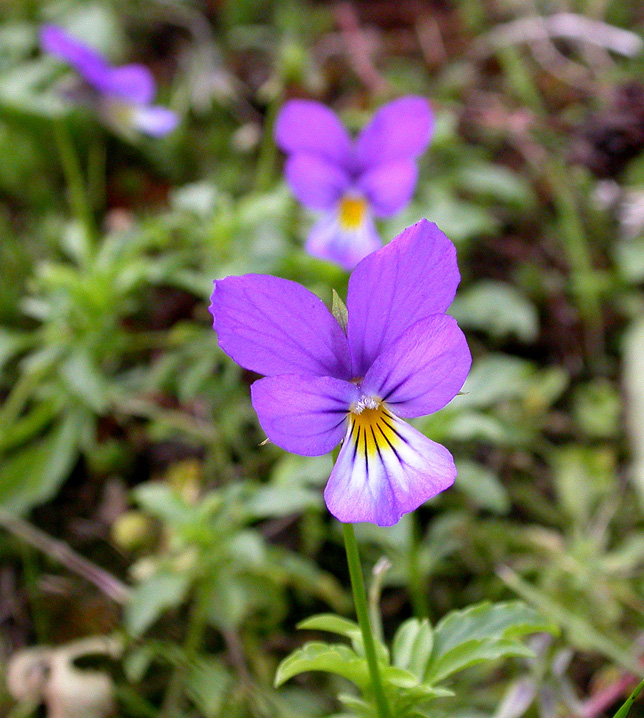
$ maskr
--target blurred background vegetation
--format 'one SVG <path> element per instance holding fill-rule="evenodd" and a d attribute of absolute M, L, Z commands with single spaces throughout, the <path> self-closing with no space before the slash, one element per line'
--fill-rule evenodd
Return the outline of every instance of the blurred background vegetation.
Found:
<path fill-rule="evenodd" d="M 300 2 L 288 0 L 4 0 L 0 16 L 0 715 L 103 716 L 81 702 L 82 694 L 102 695 L 99 676 L 112 675 L 116 715 L 127 718 L 323 716 L 339 710 L 334 696 L 342 680 L 307 674 L 274 690 L 276 664 L 316 631 L 295 631 L 296 623 L 316 611 L 351 613 L 348 577 L 337 523 L 326 512 L 321 495 L 332 459 L 295 457 L 263 442 L 247 389 L 253 379 L 219 351 L 207 309 L 213 278 L 262 271 L 301 281 L 330 303 L 332 289 L 347 290 L 344 270 L 305 255 L 301 246 L 312 218 L 292 198 L 281 175 L 281 157 L 272 140 L 272 121 L 285 99 L 306 96 L 329 104 L 357 131 L 383 101 L 408 93 L 428 96 L 437 115 L 436 137 L 422 160 L 417 197 L 401 215 L 380 225 L 387 240 L 422 216 L 436 222 L 457 245 L 463 282 L 451 311 L 467 333 L 475 361 L 463 397 L 417 426 L 453 451 L 460 472 L 455 486 L 392 528 L 357 527 L 368 571 L 384 556 L 390 564 L 371 581 L 387 639 L 412 614 L 437 621 L 448 612 L 478 601 L 521 598 L 562 629 L 558 637 L 537 634 L 529 642 L 534 656 L 461 671 L 450 686 L 457 693 L 431 715 L 459 718 L 597 718 L 614 713 L 644 650 L 644 5 L 613 0 L 511 0 Z M 143 62 L 155 72 L 162 102 L 181 115 L 180 128 L 162 140 L 118 137 L 59 95 L 68 72 L 38 50 L 38 29 L 46 22 L 62 25 L 118 63 Z M 84 667 L 98 684 L 75 692 L 75 714 L 49 693 L 45 710 L 39 671 L 71 681 Z M 48 645 L 19 671 L 11 698 L 3 676 L 12 653 Z M 77 198 L 79 179 L 96 231 L 86 236 Z M 72 138 L 72 156 L 60 155 L 60 131 Z"/>

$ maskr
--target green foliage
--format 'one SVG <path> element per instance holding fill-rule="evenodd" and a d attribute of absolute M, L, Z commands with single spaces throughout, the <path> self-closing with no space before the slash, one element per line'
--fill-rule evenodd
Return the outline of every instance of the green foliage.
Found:
<path fill-rule="evenodd" d="M 537 632 L 556 632 L 555 627 L 522 602 L 496 604 L 484 603 L 448 614 L 433 629 L 427 620 L 409 619 L 400 626 L 392 641 L 391 660 L 387 648 L 379 641 L 377 647 L 383 683 L 395 715 L 400 718 L 434 715 L 428 709 L 434 700 L 454 695 L 442 682 L 470 666 L 513 656 L 532 656 L 532 651 L 520 640 L 523 636 Z M 347 708 L 359 715 L 377 715 L 371 694 L 369 673 L 359 626 L 353 622 L 337 616 L 327 614 L 307 619 L 299 624 L 300 629 L 328 631 L 349 639 L 351 646 L 310 641 L 281 662 L 274 683 L 279 686 L 294 676 L 307 671 L 320 671 L 340 675 L 358 687 L 364 697 L 357 701 L 354 696 L 341 697 Z"/>
<path fill-rule="evenodd" d="M 438 718 L 538 718 L 582 714 L 596 689 L 620 679 L 619 670 L 639 671 L 644 555 L 644 388 L 642 155 L 618 165 L 619 129 L 639 126 L 631 81 L 642 76 L 642 59 L 586 50 L 583 40 L 503 44 L 521 17 L 509 3 L 499 13 L 463 0 L 451 11 L 411 19 L 406 3 L 357 4 L 355 21 L 341 6 L 270 0 L 202 4 L 153 0 L 143 2 L 11 1 L 0 14 L 0 503 L 127 583 L 131 599 L 118 611 L 74 569 L 2 532 L 0 550 L 3 620 L 0 657 L 30 640 L 57 645 L 75 635 L 113 629 L 126 638 L 125 655 L 115 674 L 117 713 L 125 718 L 313 718 L 330 715 L 342 695 L 343 715 L 374 716 L 361 636 L 355 623 L 334 613 L 300 621 L 315 610 L 350 613 L 345 566 L 322 497 L 332 458 L 291 456 L 264 441 L 247 393 L 254 376 L 233 365 L 218 348 L 207 307 L 214 277 L 266 271 L 303 283 L 321 297 L 344 325 L 345 270 L 309 256 L 301 249 L 313 217 L 298 205 L 282 177 L 282 161 L 271 135 L 275 116 L 286 97 L 309 97 L 329 104 L 356 132 L 388 98 L 415 92 L 430 98 L 437 118 L 433 145 L 420 159 L 416 195 L 404 212 L 376 223 L 385 241 L 425 215 L 457 243 L 462 283 L 450 311 L 466 331 L 475 363 L 461 394 L 444 410 L 416 421 L 417 428 L 452 451 L 458 470 L 455 486 L 391 528 L 355 527 L 368 568 L 385 556 L 392 566 L 373 581 L 383 586 L 382 618 L 372 595 L 372 615 L 392 640 L 377 646 L 395 718 L 425 714 Z M 167 139 L 116 136 L 101 125 L 88 104 L 73 100 L 75 73 L 38 50 L 40 23 L 59 22 L 118 62 L 150 65 L 159 84 L 158 101 L 181 114 L 180 128 Z M 85 212 L 80 213 L 55 143 L 56 128 L 65 130 L 78 163 Z M 629 3 L 611 3 L 592 17 L 629 33 L 641 19 Z M 291 626 L 298 621 L 304 630 L 335 632 L 347 643 L 294 645 Z M 0 715 L 33 715 L 34 706 L 15 703 L 0 679 Z M 330 673 L 329 680 L 299 678 L 273 690 L 274 670 L 281 682 L 310 669 Z M 577 160 L 605 162 L 603 179 Z M 556 638 L 542 635 L 553 622 L 562 630 Z M 626 718 L 632 700 L 615 717 Z"/>

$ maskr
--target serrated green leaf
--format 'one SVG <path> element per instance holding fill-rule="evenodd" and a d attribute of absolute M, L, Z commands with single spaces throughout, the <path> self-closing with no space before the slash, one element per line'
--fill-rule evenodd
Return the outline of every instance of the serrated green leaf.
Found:
<path fill-rule="evenodd" d="M 527 634 L 544 631 L 555 632 L 556 628 L 540 616 L 534 609 L 519 601 L 505 603 L 493 604 L 486 602 L 472 606 L 460 611 L 453 611 L 440 621 L 434 631 L 434 650 L 425 675 L 426 682 L 434 683 L 475 663 L 511 656 L 529 656 L 533 653 L 516 639 Z"/>
<path fill-rule="evenodd" d="M 342 676 L 363 690 L 369 683 L 369 675 L 366 659 L 360 657 L 349 647 L 341 644 L 331 645 L 320 642 L 310 642 L 294 652 L 280 663 L 276 673 L 274 685 L 278 687 L 294 676 L 307 671 L 320 671 L 327 672 Z"/>
<path fill-rule="evenodd" d="M 397 631 L 392 644 L 392 658 L 394 666 L 407 670 L 421 679 L 425 674 L 428 662 L 432 654 L 433 642 L 433 634 L 432 629 L 427 619 L 420 620 L 413 618 L 404 622 Z"/>
<path fill-rule="evenodd" d="M 360 636 L 360 628 L 358 624 L 345 618 L 332 614 L 321 614 L 305 619 L 296 625 L 298 629 L 309 630 L 318 630 L 333 633 L 344 636 L 352 640 L 357 636 Z"/>
<path fill-rule="evenodd" d="M 297 628 L 329 631 L 349 638 L 352 642 L 353 648 L 359 656 L 364 656 L 364 645 L 361 630 L 358 624 L 338 616 L 331 614 L 323 614 L 306 619 L 299 624 Z M 387 648 L 382 642 L 375 640 L 375 647 L 378 660 L 384 666 L 389 666 L 389 653 Z"/>
<path fill-rule="evenodd" d="M 439 682 L 453 674 L 478 663 L 511 657 L 524 657 L 529 658 L 534 656 L 534 652 L 526 646 L 518 641 L 513 639 L 495 641 L 496 640 L 477 640 L 467 641 L 458 645 L 437 660 L 431 662 L 425 680 L 431 684 Z"/>

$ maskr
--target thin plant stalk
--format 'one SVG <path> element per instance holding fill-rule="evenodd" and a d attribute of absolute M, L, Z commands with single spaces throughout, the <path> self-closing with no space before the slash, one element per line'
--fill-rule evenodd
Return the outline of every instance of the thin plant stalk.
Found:
<path fill-rule="evenodd" d="M 169 680 L 160 711 L 160 718 L 174 718 L 179 714 L 184 692 L 186 678 L 190 667 L 197 657 L 207 623 L 207 612 L 209 595 L 207 589 L 207 584 L 202 584 L 196 588 L 194 600 L 190 611 L 183 649 L 183 656 L 181 662 L 175 666 Z"/>
<path fill-rule="evenodd" d="M 603 323 L 601 306 L 594 274 L 592 258 L 587 236 L 569 180 L 559 159 L 553 157 L 549 163 L 548 173 L 558 214 L 559 224 L 572 275 L 572 290 L 579 311 L 587 329 L 587 348 L 589 356 L 600 357 L 604 352 Z"/>
<path fill-rule="evenodd" d="M 415 616 L 420 619 L 429 617 L 429 604 L 424 580 L 420 564 L 420 554 L 421 532 L 416 515 L 413 511 L 409 516 L 410 524 L 410 529 L 408 559 L 408 584 L 409 596 Z"/>
<path fill-rule="evenodd" d="M 270 101 L 266 113 L 262 139 L 260 145 L 255 178 L 255 189 L 260 192 L 267 191 L 271 185 L 275 172 L 277 159 L 277 148 L 273 136 L 273 131 L 277 115 L 283 101 L 283 92 L 281 89 Z"/>
<path fill-rule="evenodd" d="M 91 249 L 95 244 L 97 234 L 91 202 L 85 184 L 83 173 L 78 155 L 67 127 L 63 120 L 54 121 L 54 133 L 63 171 L 69 194 L 70 207 L 73 215 L 85 232 L 86 244 L 85 251 L 87 259 L 90 255 Z"/>
<path fill-rule="evenodd" d="M 369 612 L 365 587 L 360 560 L 358 548 L 353 525 L 349 523 L 343 523 L 343 534 L 356 612 L 364 643 L 364 647 L 379 718 L 393 718 L 384 690 L 377 657 L 374 638 L 369 617 Z"/>
<path fill-rule="evenodd" d="M 92 141 L 89 147 L 88 162 L 88 169 L 87 192 L 91 207 L 101 212 L 104 210 L 105 205 L 106 189 L 105 185 L 107 156 L 106 147 L 101 137 L 97 136 Z"/>

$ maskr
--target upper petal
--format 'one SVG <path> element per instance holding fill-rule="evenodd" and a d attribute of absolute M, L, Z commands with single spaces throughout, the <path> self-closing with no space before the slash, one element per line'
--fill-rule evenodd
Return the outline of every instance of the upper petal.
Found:
<path fill-rule="evenodd" d="M 351 181 L 347 173 L 338 165 L 330 162 L 318 155 L 300 152 L 290 156 L 285 165 L 285 174 L 289 185 L 300 202 L 307 207 L 314 210 L 328 210 L 335 206 L 342 195 L 350 185 Z"/>
<path fill-rule="evenodd" d="M 365 195 L 375 216 L 380 217 L 387 217 L 400 211 L 410 202 L 416 185 L 418 174 L 418 170 L 415 160 L 401 160 L 399 161 L 378 165 L 364 173 L 357 182 L 357 186 Z"/>
<path fill-rule="evenodd" d="M 378 165 L 417 157 L 427 148 L 433 132 L 434 119 L 429 102 L 424 98 L 417 96 L 408 96 L 386 104 L 377 111 L 372 120 L 363 130 L 356 140 L 356 159 L 358 168 L 364 170 Z"/>
<path fill-rule="evenodd" d="M 130 64 L 118 67 L 110 67 L 101 77 L 99 81 L 95 83 L 101 91 L 115 96 L 128 102 L 139 104 L 146 104 L 152 101 L 155 93 L 155 83 L 151 71 L 142 64 Z"/>
<path fill-rule="evenodd" d="M 367 372 L 361 387 L 363 394 L 380 397 L 398 416 L 411 417 L 427 415 L 442 408 L 456 395 L 463 385 L 471 366 L 471 355 L 464 335 L 453 318 L 447 315 L 436 315 L 419 321 L 411 327 L 388 349 L 379 355 Z"/>
<path fill-rule="evenodd" d="M 371 427 L 350 415 L 345 439 L 324 493 L 325 501 L 330 512 L 342 522 L 369 522 L 388 527 L 398 522 L 403 514 L 410 512 L 430 498 L 452 485 L 457 472 L 452 457 L 446 448 L 430 440 L 401 419 L 385 412 Z"/>
<path fill-rule="evenodd" d="M 317 377 L 298 375 L 282 375 L 260 379 L 251 386 L 251 397 L 261 425 L 270 440 L 287 451 L 306 456 L 320 455 L 329 452 L 340 442 L 345 431 L 346 420 L 350 404 L 359 399 L 359 392 L 354 384 L 330 377 Z"/>
<path fill-rule="evenodd" d="M 101 82 L 112 68 L 102 55 L 85 44 L 76 39 L 60 27 L 53 25 L 46 25 L 41 28 L 40 37 L 41 45 L 44 51 L 64 60 L 71 65 L 90 83 L 95 85 Z"/>
<path fill-rule="evenodd" d="M 277 145 L 287 154 L 303 152 L 316 155 L 330 162 L 348 170 L 352 164 L 353 149 L 350 137 L 334 112 L 321 103 L 308 100 L 291 100 L 284 105 L 276 120 L 274 134 Z"/>
<path fill-rule="evenodd" d="M 333 210 L 325 214 L 312 228 L 306 243 L 306 251 L 311 255 L 334 262 L 349 270 L 353 269 L 363 258 L 381 247 L 381 241 L 371 216 L 367 213 L 358 226 L 351 228 L 344 228 L 339 218 L 337 210 Z"/>
<path fill-rule="evenodd" d="M 457 265 L 455 246 L 435 225 L 424 219 L 405 230 L 387 245 L 364 259 L 357 265 L 350 278 L 347 298 L 348 318 L 347 334 L 352 355 L 352 375 L 363 377 L 377 356 L 388 348 L 413 324 L 434 314 L 443 314 L 452 302 L 460 277 Z"/>
<path fill-rule="evenodd" d="M 220 345 L 227 354 L 243 367 L 268 376 L 293 373 L 336 377 L 342 379 L 350 379 L 350 359 L 346 338 L 340 326 L 320 299 L 304 287 L 292 281 L 267 275 L 248 274 L 215 281 L 210 309 Z"/>

